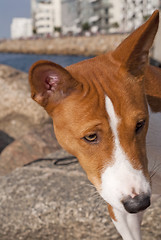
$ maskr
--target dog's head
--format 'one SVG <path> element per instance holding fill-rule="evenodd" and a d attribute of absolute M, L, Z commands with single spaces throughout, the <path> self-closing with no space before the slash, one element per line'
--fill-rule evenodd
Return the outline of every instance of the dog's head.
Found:
<path fill-rule="evenodd" d="M 128 212 L 137 212 L 147 207 L 150 201 L 150 181 L 148 172 L 145 140 L 148 127 L 148 112 L 146 98 L 144 89 L 145 71 L 148 64 L 148 54 L 158 27 L 158 12 L 156 11 L 146 23 L 139 28 L 120 44 L 115 51 L 69 66 L 65 69 L 54 63 L 47 61 L 40 61 L 35 63 L 30 69 L 29 78 L 31 89 L 32 98 L 46 109 L 53 120 L 55 133 L 60 144 L 68 151 L 77 157 L 87 174 L 90 181 L 94 184 L 101 195 L 110 205 L 121 210 L 125 207 Z"/>

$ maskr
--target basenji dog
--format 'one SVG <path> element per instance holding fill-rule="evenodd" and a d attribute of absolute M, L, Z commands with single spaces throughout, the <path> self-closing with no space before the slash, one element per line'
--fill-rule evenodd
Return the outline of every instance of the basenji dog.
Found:
<path fill-rule="evenodd" d="M 77 157 L 92 184 L 94 185 L 103 199 L 107 202 L 109 213 L 114 224 L 124 240 L 141 240 L 140 225 L 143 211 L 150 205 L 152 191 L 155 195 L 161 193 L 161 186 L 157 180 L 161 175 L 158 169 L 154 177 L 154 170 L 158 165 L 161 159 L 161 71 L 159 68 L 152 66 L 148 63 L 148 54 L 158 28 L 159 16 L 159 12 L 156 10 L 146 23 L 136 30 L 130 35 L 113 51 L 72 65 L 65 68 L 52 62 L 41 60 L 32 65 L 29 74 L 29 79 L 32 98 L 43 107 L 52 118 L 56 136 L 60 145 L 70 153 Z"/>

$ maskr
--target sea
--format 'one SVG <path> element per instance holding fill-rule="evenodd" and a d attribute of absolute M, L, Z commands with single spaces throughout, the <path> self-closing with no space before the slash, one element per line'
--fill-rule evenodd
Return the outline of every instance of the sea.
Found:
<path fill-rule="evenodd" d="M 86 59 L 89 59 L 90 57 L 81 56 L 65 55 L 41 55 L 33 54 L 9 53 L 0 53 L 0 64 L 5 64 L 22 71 L 24 72 L 28 72 L 29 70 L 29 69 L 33 63 L 39 60 L 49 60 L 54 62 L 64 67 L 68 66 L 75 63 L 82 61 Z"/>
<path fill-rule="evenodd" d="M 24 72 L 28 72 L 30 67 L 35 62 L 42 59 L 45 60 L 49 60 L 54 62 L 64 67 L 68 66 L 75 63 L 88 59 L 92 57 L 81 56 L 67 55 L 44 55 L 46 54 L 41 55 L 33 54 L 9 53 L 0 53 L 0 64 L 5 64 L 22 71 Z M 154 60 L 155 59 L 150 59 L 150 63 L 155 66 L 160 67 L 161 67 L 161 63 Z"/>

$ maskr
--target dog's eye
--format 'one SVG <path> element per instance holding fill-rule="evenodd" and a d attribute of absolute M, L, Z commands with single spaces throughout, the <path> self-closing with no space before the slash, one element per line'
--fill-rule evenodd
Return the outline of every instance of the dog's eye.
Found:
<path fill-rule="evenodd" d="M 135 132 L 136 134 L 140 133 L 140 132 L 143 128 L 145 124 L 145 120 L 140 120 L 136 125 Z"/>
<path fill-rule="evenodd" d="M 95 134 L 86 135 L 83 139 L 87 141 L 88 142 L 92 143 L 96 143 L 97 141 L 97 134 L 93 133 Z"/>

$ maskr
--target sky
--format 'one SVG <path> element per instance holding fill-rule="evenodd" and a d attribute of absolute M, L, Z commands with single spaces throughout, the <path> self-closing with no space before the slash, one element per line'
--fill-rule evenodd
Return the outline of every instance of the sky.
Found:
<path fill-rule="evenodd" d="M 12 18 L 17 17 L 23 17 L 30 18 L 30 0 L 0 0 L 0 39 L 5 38 L 10 38 L 10 27 L 12 20 Z"/>

